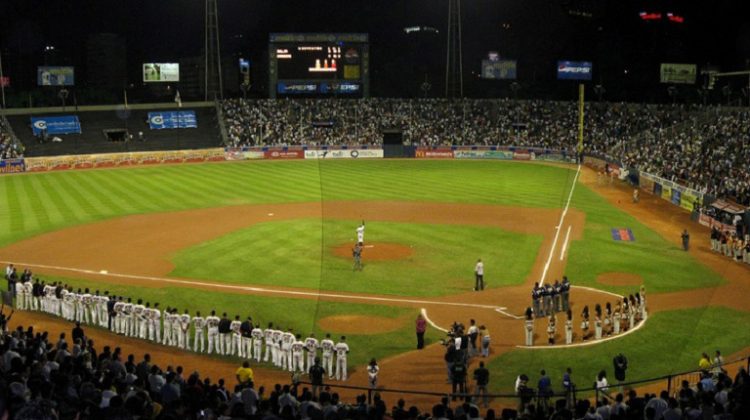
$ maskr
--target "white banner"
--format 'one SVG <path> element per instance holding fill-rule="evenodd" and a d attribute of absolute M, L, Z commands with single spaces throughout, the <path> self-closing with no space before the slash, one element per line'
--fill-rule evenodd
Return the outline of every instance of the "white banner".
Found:
<path fill-rule="evenodd" d="M 381 149 L 342 149 L 338 150 L 305 150 L 305 159 L 354 159 L 358 158 L 362 159 L 371 158 L 384 158 L 384 151 Z"/>

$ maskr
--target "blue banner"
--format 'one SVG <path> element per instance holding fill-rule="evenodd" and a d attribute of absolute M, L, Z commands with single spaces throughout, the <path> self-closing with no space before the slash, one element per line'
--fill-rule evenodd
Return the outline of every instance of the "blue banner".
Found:
<path fill-rule="evenodd" d="M 189 128 L 197 128 L 197 120 L 195 112 L 191 110 L 187 110 L 185 111 L 175 111 L 153 112 L 148 112 L 148 118 L 150 129 L 166 129 Z"/>
<path fill-rule="evenodd" d="M 13 173 L 19 173 L 25 171 L 25 163 L 24 159 L 8 159 L 4 160 L 0 160 L 0 174 Z"/>
<path fill-rule="evenodd" d="M 557 78 L 561 80 L 592 80 L 592 62 L 563 61 L 558 61 L 557 70 Z"/>
<path fill-rule="evenodd" d="M 33 134 L 39 136 L 44 129 L 48 135 L 62 134 L 81 133 L 81 126 L 77 116 L 57 116 L 55 117 L 31 117 L 31 122 Z"/>

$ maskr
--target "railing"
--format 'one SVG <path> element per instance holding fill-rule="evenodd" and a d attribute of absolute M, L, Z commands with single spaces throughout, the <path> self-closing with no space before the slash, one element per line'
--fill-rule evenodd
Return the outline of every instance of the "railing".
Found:
<path fill-rule="evenodd" d="M 659 387 L 659 391 L 666 390 L 671 397 L 679 391 L 682 380 L 687 380 L 692 386 L 700 380 L 702 369 L 673 373 L 656 377 L 619 383 L 609 383 L 607 392 L 594 386 L 574 389 L 570 392 L 556 392 L 541 396 L 533 389 L 527 388 L 526 392 L 522 395 L 514 393 L 494 393 L 486 394 L 487 398 L 494 401 L 499 400 L 511 400 L 513 404 L 500 404 L 501 407 L 510 407 L 520 406 L 521 400 L 526 403 L 535 400 L 539 403 L 547 404 L 555 399 L 564 399 L 574 404 L 580 394 L 584 399 L 594 397 L 596 402 L 605 396 L 614 402 L 614 395 L 628 389 L 650 386 Z M 419 396 L 430 396 L 440 398 L 446 397 L 452 399 L 476 398 L 476 394 L 467 390 L 459 393 L 417 390 L 410 390 L 380 387 L 376 388 L 348 385 L 327 383 L 323 386 L 333 389 L 360 391 L 367 396 L 368 402 L 372 402 L 374 394 L 393 394 Z M 746 356 L 723 363 L 722 367 L 727 370 L 729 375 L 737 372 L 740 367 L 744 367 L 746 371 L 750 371 L 750 356 Z M 306 385 L 313 385 L 308 381 L 301 381 L 297 384 Z M 478 398 L 483 399 L 485 395 L 483 394 Z M 655 391 L 648 391 L 652 393 L 659 393 Z"/>

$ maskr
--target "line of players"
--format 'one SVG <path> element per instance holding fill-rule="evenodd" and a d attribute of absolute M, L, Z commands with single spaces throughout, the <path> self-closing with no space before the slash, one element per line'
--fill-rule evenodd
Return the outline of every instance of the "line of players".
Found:
<path fill-rule="evenodd" d="M 344 335 L 335 344 L 328 333 L 320 342 L 313 333 L 303 341 L 300 334 L 294 334 L 292 330 L 275 329 L 273 323 L 269 323 L 267 329 L 261 329 L 259 324 L 253 324 L 250 316 L 243 322 L 238 314 L 231 322 L 225 312 L 220 319 L 213 310 L 209 316 L 203 317 L 199 311 L 192 317 L 186 309 L 182 315 L 174 308 L 166 308 L 162 316 L 158 302 L 153 305 L 140 299 L 134 302 L 129 298 L 110 296 L 108 291 L 90 293 L 89 289 L 73 291 L 72 287 L 59 283 L 46 284 L 38 280 L 34 282 L 26 281 L 18 283 L 15 288 L 16 308 L 20 310 L 42 311 L 75 322 L 107 328 L 119 334 L 196 352 L 253 359 L 257 362 L 271 362 L 275 366 L 288 371 L 306 373 L 313 364 L 320 349 L 322 365 L 330 375 L 330 379 L 347 380 L 347 355 L 350 350 Z M 193 334 L 191 340 L 191 325 Z"/>
<path fill-rule="evenodd" d="M 738 235 L 737 232 L 723 231 L 713 226 L 710 234 L 711 242 L 711 250 L 731 258 L 736 261 L 750 264 L 750 235 L 744 235 L 744 241 L 742 236 Z"/>
<path fill-rule="evenodd" d="M 581 327 L 582 333 L 581 340 L 585 342 L 591 338 L 597 340 L 605 337 L 619 334 L 633 328 L 647 317 L 645 287 L 641 286 L 640 291 L 622 298 L 622 302 L 618 301 L 613 309 L 611 303 L 607 302 L 604 308 L 599 304 L 595 305 L 592 319 L 588 305 L 584 306 L 581 313 Z M 533 346 L 534 328 L 534 310 L 529 306 L 525 312 L 525 346 Z M 556 340 L 557 326 L 557 318 L 554 311 L 548 314 L 547 336 L 549 345 L 554 345 Z M 566 318 L 564 326 L 565 338 L 565 344 L 573 344 L 573 316 L 572 311 L 569 307 L 565 312 Z M 592 325 L 594 330 L 593 337 L 589 336 Z"/>
<path fill-rule="evenodd" d="M 562 282 L 556 279 L 554 284 L 545 283 L 543 286 L 536 282 L 532 290 L 531 294 L 533 313 L 535 317 L 540 318 L 559 312 L 566 312 L 569 308 L 569 303 L 570 283 L 567 276 L 563 276 Z"/>

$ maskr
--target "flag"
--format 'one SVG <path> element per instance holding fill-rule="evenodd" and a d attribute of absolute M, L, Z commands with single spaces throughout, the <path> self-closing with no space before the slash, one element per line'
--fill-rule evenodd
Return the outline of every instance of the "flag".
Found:
<path fill-rule="evenodd" d="M 180 108 L 182 107 L 182 103 L 181 98 L 179 91 L 180 90 L 177 90 L 175 96 L 174 100 Z"/>

